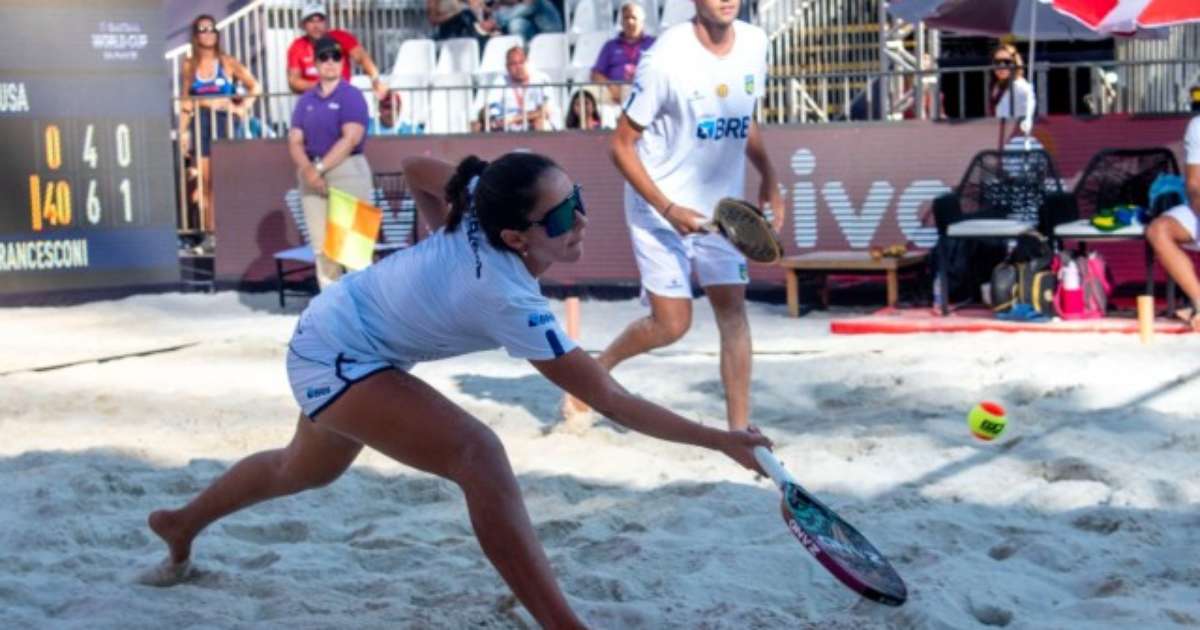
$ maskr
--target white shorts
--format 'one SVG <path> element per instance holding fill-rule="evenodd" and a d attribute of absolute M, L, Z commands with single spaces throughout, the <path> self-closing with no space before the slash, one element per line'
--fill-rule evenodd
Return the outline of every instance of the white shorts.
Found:
<path fill-rule="evenodd" d="M 647 207 L 644 201 L 632 194 L 626 194 L 627 219 L 630 229 L 632 244 L 643 290 L 658 296 L 692 299 L 691 275 L 694 269 L 698 284 L 702 287 L 717 285 L 748 284 L 748 270 L 746 258 L 720 234 L 697 234 L 682 236 L 663 219 L 659 220 L 648 216 L 646 212 L 658 213 Z"/>
<path fill-rule="evenodd" d="M 1194 242 L 1200 245 L 1200 240 L 1197 239 L 1197 219 L 1196 215 L 1188 205 L 1178 205 L 1165 212 L 1162 216 L 1168 216 L 1176 220 L 1188 233 Z"/>
<path fill-rule="evenodd" d="M 353 384 L 381 371 L 393 368 L 407 370 L 412 366 L 396 366 L 377 358 L 358 358 L 349 355 L 330 344 L 312 327 L 311 319 L 306 312 L 301 317 L 288 347 L 287 360 L 287 370 L 289 382 L 296 400 L 305 415 L 314 421 L 319 413 L 339 398 Z"/>

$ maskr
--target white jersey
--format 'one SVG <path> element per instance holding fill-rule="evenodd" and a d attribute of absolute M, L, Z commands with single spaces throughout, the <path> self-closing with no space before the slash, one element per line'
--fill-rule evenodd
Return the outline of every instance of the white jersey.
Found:
<path fill-rule="evenodd" d="M 1185 160 L 1187 165 L 1200 165 L 1200 115 L 1192 119 L 1187 128 L 1184 139 Z"/>
<path fill-rule="evenodd" d="M 642 56 L 636 72 L 633 88 L 624 108 L 625 115 L 644 130 L 636 150 L 649 175 L 666 196 L 674 202 L 710 216 L 720 198 L 744 196 L 745 149 L 757 102 L 765 92 L 767 40 L 764 30 L 741 21 L 734 21 L 734 43 L 731 52 L 720 58 L 700 45 L 691 21 L 668 28 Z M 627 208 L 627 216 L 634 222 L 666 222 L 641 199 L 640 210 Z"/>
<path fill-rule="evenodd" d="M 358 360 L 378 359 L 404 369 L 414 363 L 504 347 L 511 357 L 546 361 L 571 351 L 576 345 L 563 333 L 533 277 L 518 256 L 493 248 L 474 215 L 469 213 L 455 232 L 438 231 L 414 247 L 393 254 L 360 272 L 349 274 L 314 297 L 303 318 L 331 346 Z"/>

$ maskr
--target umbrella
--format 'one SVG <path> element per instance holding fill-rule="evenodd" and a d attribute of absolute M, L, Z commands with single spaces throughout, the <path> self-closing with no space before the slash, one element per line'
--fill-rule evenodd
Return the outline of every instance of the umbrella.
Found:
<path fill-rule="evenodd" d="M 1128 34 L 1147 28 L 1156 28 L 1200 21 L 1200 3 L 1196 0 L 1053 0 L 1053 5 L 1056 10 L 1077 20 L 1091 30 L 1102 33 Z"/>
<path fill-rule="evenodd" d="M 998 37 L 1010 34 L 1031 39 L 1070 40 L 1079 39 L 1102 39 L 1108 37 L 1088 28 L 1078 20 L 1058 12 L 1048 2 L 1032 0 L 892 0 L 887 8 L 894 17 L 913 23 L 923 21 L 930 27 L 953 31 L 957 33 Z"/>

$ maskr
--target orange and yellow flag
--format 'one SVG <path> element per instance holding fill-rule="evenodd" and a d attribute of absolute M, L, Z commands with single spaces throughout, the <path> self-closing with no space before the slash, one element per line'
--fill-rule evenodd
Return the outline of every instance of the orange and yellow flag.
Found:
<path fill-rule="evenodd" d="M 381 210 L 344 191 L 331 187 L 329 190 L 326 235 L 323 250 L 324 255 L 352 270 L 360 270 L 371 264 L 382 218 Z"/>

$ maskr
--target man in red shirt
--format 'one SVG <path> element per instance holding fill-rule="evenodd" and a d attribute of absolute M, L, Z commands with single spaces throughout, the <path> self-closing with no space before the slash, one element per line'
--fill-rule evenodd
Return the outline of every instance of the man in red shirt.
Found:
<path fill-rule="evenodd" d="M 317 83 L 318 77 L 314 56 L 313 43 L 325 35 L 332 37 L 347 54 L 343 59 L 342 77 L 348 81 L 351 76 L 351 60 L 357 62 L 372 80 L 372 84 L 376 97 L 382 100 L 388 97 L 389 90 L 387 85 L 382 79 L 380 73 L 370 56 L 351 33 L 340 29 L 330 29 L 324 4 L 320 2 L 309 2 L 305 6 L 301 15 L 301 24 L 305 34 L 295 39 L 289 47 L 287 55 L 288 83 L 293 93 L 302 94 L 313 88 Z"/>

